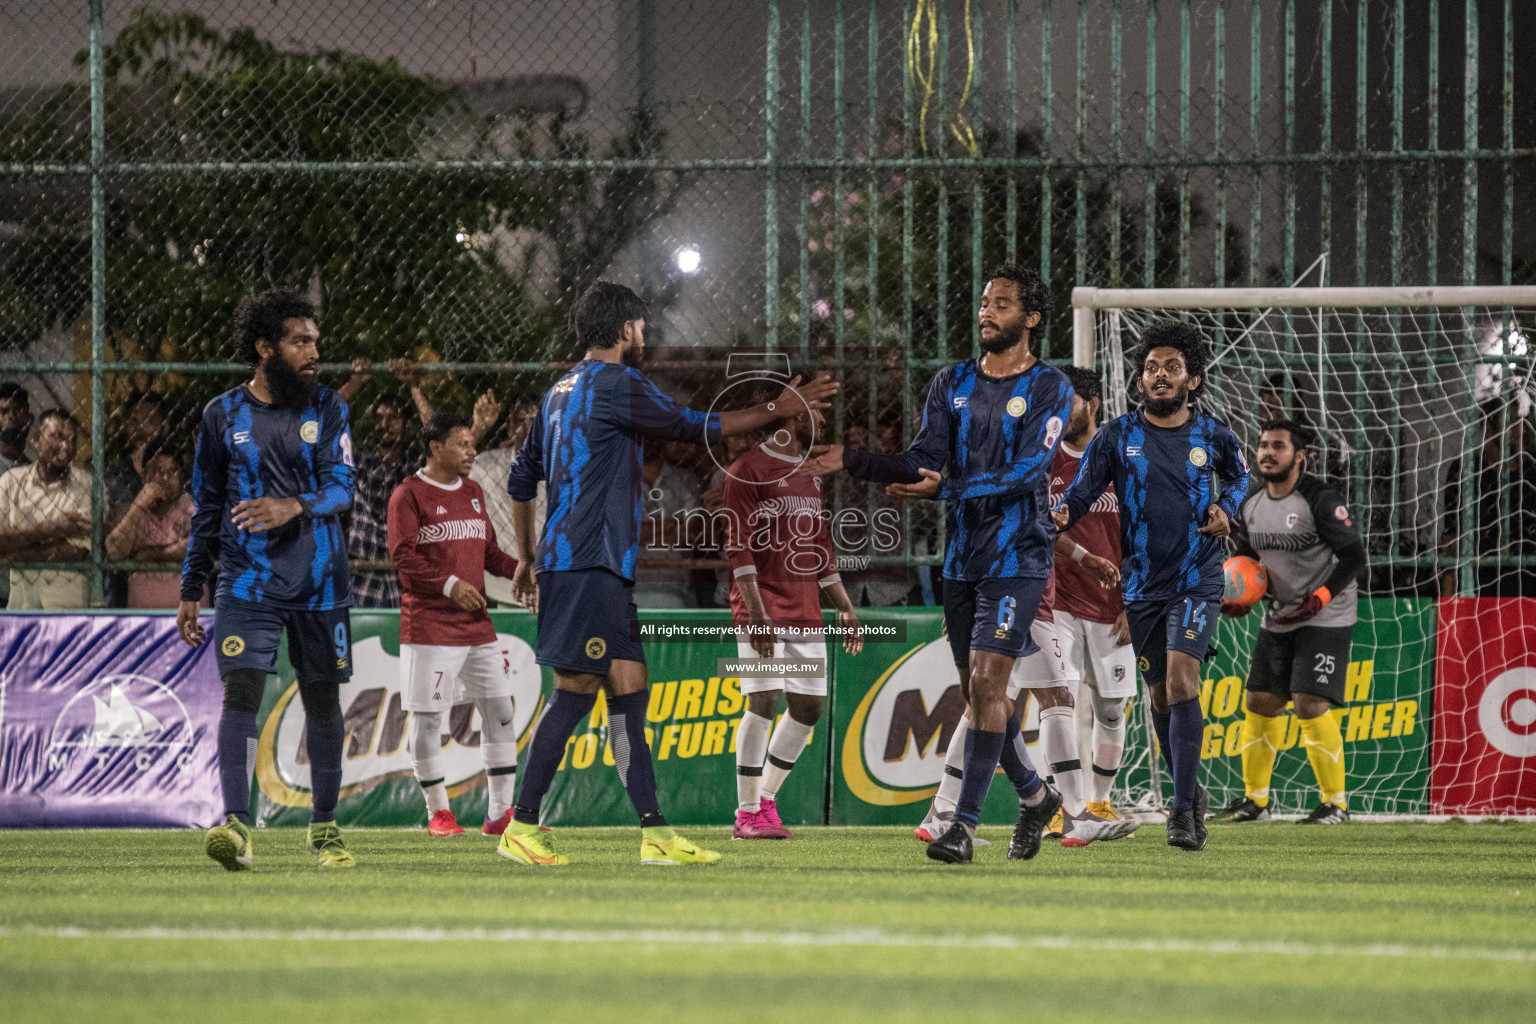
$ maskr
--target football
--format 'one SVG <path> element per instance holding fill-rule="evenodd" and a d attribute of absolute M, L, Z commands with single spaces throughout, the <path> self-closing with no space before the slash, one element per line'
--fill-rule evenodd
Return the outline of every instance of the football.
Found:
<path fill-rule="evenodd" d="M 1223 565 L 1224 581 L 1224 598 L 1226 602 L 1244 607 L 1251 607 L 1263 597 L 1267 588 L 1267 572 L 1261 563 L 1255 559 L 1244 556 L 1236 556 L 1226 560 Z"/>

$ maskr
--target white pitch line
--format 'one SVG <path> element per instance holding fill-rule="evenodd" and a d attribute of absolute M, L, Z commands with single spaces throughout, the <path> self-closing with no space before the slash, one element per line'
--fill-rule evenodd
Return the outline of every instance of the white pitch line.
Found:
<path fill-rule="evenodd" d="M 243 941 L 322 942 L 451 942 L 611 944 L 657 943 L 699 945 L 940 949 L 948 948 L 1021 950 L 1036 949 L 1164 954 L 1334 956 L 1366 958 L 1487 961 L 1523 963 L 1536 962 L 1536 950 L 1511 947 L 1408 946 L 1399 944 L 1325 945 L 1297 942 L 1254 942 L 1241 940 L 1111 939 L 1072 936 L 930 935 L 891 933 L 875 929 L 811 932 L 539 929 L 451 929 L 397 928 L 336 930 L 188 929 L 153 928 L 113 929 L 0 927 L 0 937 L 138 941 L 151 940 L 239 942 Z"/>

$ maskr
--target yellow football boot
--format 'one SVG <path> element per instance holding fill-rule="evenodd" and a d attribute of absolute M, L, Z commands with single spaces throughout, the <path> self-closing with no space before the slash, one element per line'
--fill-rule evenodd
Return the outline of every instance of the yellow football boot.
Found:
<path fill-rule="evenodd" d="M 682 836 L 674 833 L 668 838 L 657 837 L 654 833 L 664 831 L 660 829 L 643 829 L 639 863 L 643 865 L 670 866 L 685 864 L 707 864 L 719 861 L 722 855 L 718 852 L 707 850 L 697 846 Z"/>
<path fill-rule="evenodd" d="M 553 832 L 540 831 L 538 825 L 528 825 L 512 819 L 502 834 L 497 849 L 499 855 L 515 862 L 531 866 L 563 866 L 569 864 L 569 858 L 557 851 Z"/>
<path fill-rule="evenodd" d="M 351 868 L 356 866 L 356 861 L 352 853 L 346 849 L 339 827 L 334 822 L 310 823 L 308 830 L 307 848 L 310 853 L 318 855 L 318 866 L 325 869 Z"/>
<path fill-rule="evenodd" d="M 1063 834 L 1063 811 L 1059 808 L 1051 819 L 1043 835 L 1046 839 L 1060 839 Z"/>

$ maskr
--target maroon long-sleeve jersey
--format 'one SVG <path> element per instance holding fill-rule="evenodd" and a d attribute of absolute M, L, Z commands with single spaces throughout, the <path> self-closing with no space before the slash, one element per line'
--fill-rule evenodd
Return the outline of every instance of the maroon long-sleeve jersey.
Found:
<path fill-rule="evenodd" d="M 510 579 L 518 563 L 499 548 L 480 485 L 466 477 L 449 486 L 435 482 L 419 471 L 396 488 L 389 502 L 388 547 L 399 576 L 402 593 L 400 630 L 401 642 L 441 646 L 467 646 L 496 641 L 496 635 L 487 610 L 466 611 L 447 596 L 451 581 L 460 579 L 483 594 L 485 570 Z"/>

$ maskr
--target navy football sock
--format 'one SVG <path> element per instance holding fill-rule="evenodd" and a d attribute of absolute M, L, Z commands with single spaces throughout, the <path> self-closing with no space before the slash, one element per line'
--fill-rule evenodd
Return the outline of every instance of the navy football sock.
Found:
<path fill-rule="evenodd" d="M 974 828 L 978 825 L 980 811 L 1000 759 L 1006 733 L 982 730 L 974 727 L 967 732 L 965 770 L 954 818 Z"/>
<path fill-rule="evenodd" d="M 1155 732 L 1158 740 L 1161 760 L 1170 773 L 1172 772 L 1172 763 L 1170 731 L 1170 713 L 1153 710 L 1152 715 Z"/>
<path fill-rule="evenodd" d="M 529 825 L 537 825 L 542 801 L 564 756 L 566 743 L 578 723 L 589 714 L 595 703 L 596 695 L 579 693 L 556 688 L 538 723 L 532 740 L 529 744 L 521 782 L 513 812 L 514 820 Z"/>
<path fill-rule="evenodd" d="M 342 776 L 342 759 L 345 728 L 343 715 L 338 710 L 323 718 L 309 718 L 306 723 L 306 751 L 310 761 L 312 800 L 311 823 L 333 822 Z"/>
<path fill-rule="evenodd" d="M 666 822 L 659 809 L 654 771 L 650 751 L 645 738 L 646 713 L 649 701 L 648 691 L 643 690 L 609 699 L 610 742 L 620 779 L 640 819 L 642 828 L 665 827 Z"/>
<path fill-rule="evenodd" d="M 218 751 L 221 784 L 226 815 L 233 815 L 244 824 L 250 824 L 249 813 L 252 775 L 258 734 L 256 712 L 225 709 L 221 714 L 218 731 Z"/>
<path fill-rule="evenodd" d="M 1198 698 L 1191 698 L 1184 701 L 1170 703 L 1170 730 L 1174 792 L 1174 810 L 1192 809 L 1198 782 L 1198 773 L 1204 724 Z"/>
<path fill-rule="evenodd" d="M 1017 714 L 1008 721 L 1000 756 L 1000 763 L 1005 773 L 1014 785 L 1021 800 L 1026 800 L 1038 794 L 1043 783 L 1028 760 L 1020 742 L 1022 714 Z"/>

